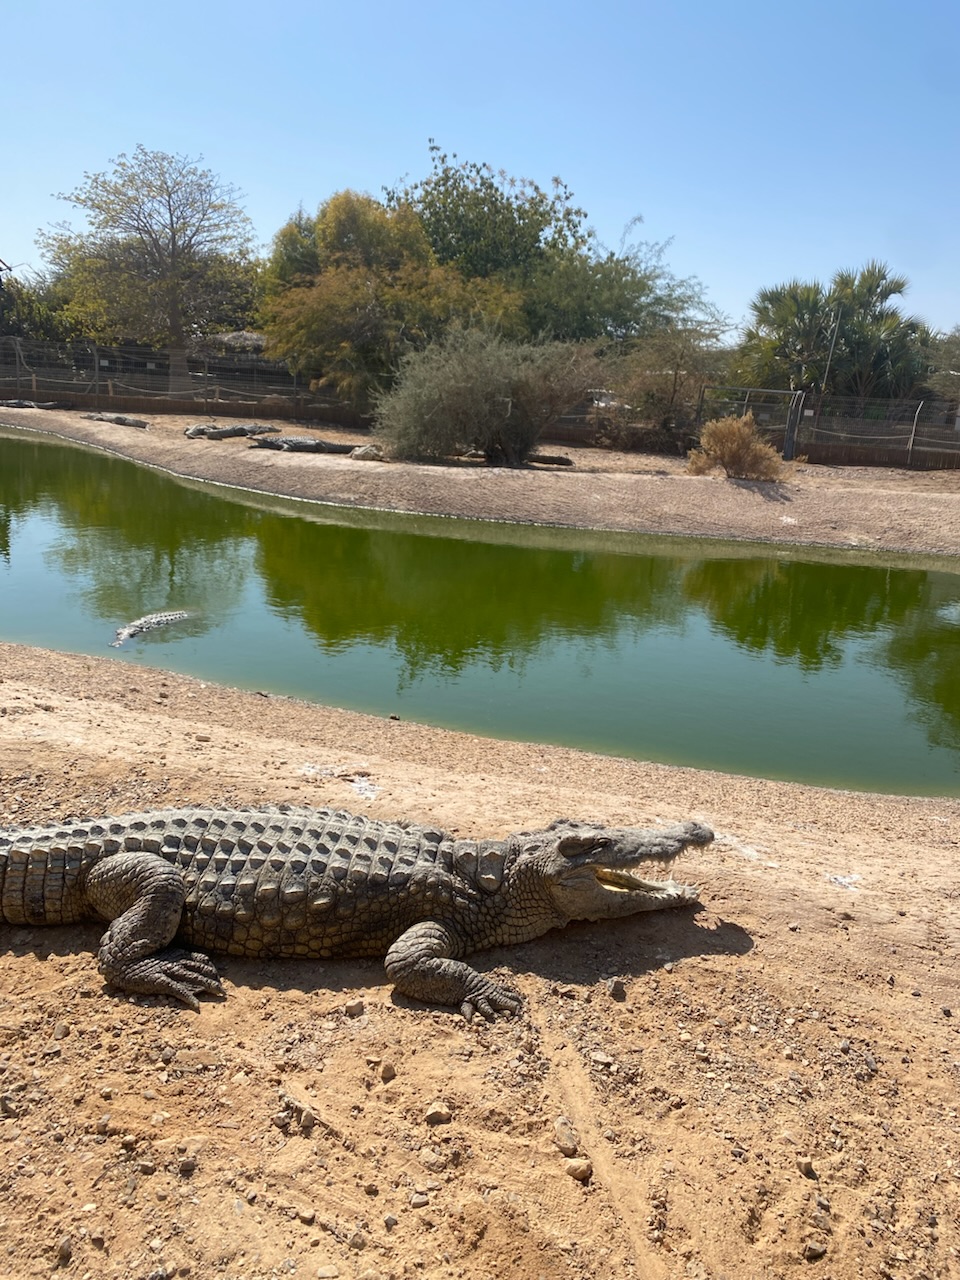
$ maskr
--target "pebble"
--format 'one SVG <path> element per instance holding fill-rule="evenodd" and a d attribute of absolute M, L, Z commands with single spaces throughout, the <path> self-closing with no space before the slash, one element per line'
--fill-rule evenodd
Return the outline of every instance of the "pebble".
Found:
<path fill-rule="evenodd" d="M 68 1265 L 72 1258 L 72 1240 L 69 1235 L 65 1235 L 60 1239 L 57 1252 L 59 1264 L 62 1266 Z"/>
<path fill-rule="evenodd" d="M 380 1068 L 380 1078 L 383 1083 L 388 1083 L 395 1079 L 397 1075 L 396 1069 L 392 1063 L 388 1061 L 384 1061 Z"/>
<path fill-rule="evenodd" d="M 821 1259 L 827 1254 L 827 1246 L 821 1242 L 811 1240 L 804 1243 L 802 1254 L 804 1260 L 808 1262 L 813 1262 Z"/>
<path fill-rule="evenodd" d="M 354 1018 L 362 1016 L 365 1011 L 364 1001 L 360 998 L 354 998 L 346 1003 L 344 1007 L 344 1011 L 348 1017 Z"/>
<path fill-rule="evenodd" d="M 409 1203 L 411 1207 L 415 1209 L 426 1207 L 429 1203 L 428 1196 L 422 1193 L 416 1192 L 411 1195 Z"/>
<path fill-rule="evenodd" d="M 585 1183 L 589 1181 L 593 1173 L 593 1168 L 592 1163 L 589 1159 L 583 1158 L 567 1159 L 564 1166 L 566 1174 L 580 1182 Z"/>
<path fill-rule="evenodd" d="M 335 1280 L 340 1274 L 339 1268 L 335 1265 L 329 1264 L 320 1266 L 316 1273 L 318 1280 Z"/>
<path fill-rule="evenodd" d="M 579 1138 L 571 1122 L 565 1117 L 561 1116 L 554 1122 L 554 1142 L 564 1156 L 573 1157 L 577 1155 L 579 1148 Z"/>
<path fill-rule="evenodd" d="M 605 986 L 607 992 L 610 997 L 617 1001 L 624 1001 L 626 998 L 626 988 L 622 978 L 611 978 L 606 981 Z"/>
<path fill-rule="evenodd" d="M 807 1157 L 801 1157 L 797 1159 L 797 1167 L 803 1176 L 812 1179 L 816 1180 L 817 1176 L 812 1161 Z"/>
<path fill-rule="evenodd" d="M 431 1103 L 426 1112 L 424 1118 L 427 1124 L 433 1126 L 450 1123 L 452 1117 L 452 1113 L 449 1107 L 441 1101 L 436 1101 Z"/>

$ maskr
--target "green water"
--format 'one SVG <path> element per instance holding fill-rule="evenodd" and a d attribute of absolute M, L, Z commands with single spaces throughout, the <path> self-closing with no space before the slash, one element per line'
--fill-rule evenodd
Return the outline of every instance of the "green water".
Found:
<path fill-rule="evenodd" d="M 10 431 L 0 435 L 0 639 L 176 670 L 214 681 L 497 736 L 558 743 L 638 758 L 844 787 L 917 794 L 960 794 L 960 576 L 957 564 L 779 553 L 757 548 L 379 515 L 267 499 L 181 482 L 120 460 Z M 159 609 L 188 609 L 190 621 L 142 635 L 118 650 L 109 648 L 116 626 Z"/>

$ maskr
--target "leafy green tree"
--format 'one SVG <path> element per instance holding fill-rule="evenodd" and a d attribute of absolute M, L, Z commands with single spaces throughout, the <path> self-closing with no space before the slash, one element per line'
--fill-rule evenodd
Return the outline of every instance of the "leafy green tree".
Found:
<path fill-rule="evenodd" d="M 457 155 L 448 156 L 430 139 L 431 173 L 424 179 L 402 188 L 386 190 L 387 204 L 394 209 L 407 205 L 417 212 L 439 264 L 455 266 L 465 277 L 486 277 L 499 274 L 526 277 L 540 265 L 547 250 L 565 250 L 585 245 L 590 235 L 583 227 L 584 211 L 572 205 L 572 194 L 559 177 L 554 179 L 549 194 L 529 179 L 515 179 L 485 164 L 459 161 Z"/>
<path fill-rule="evenodd" d="M 128 339 L 169 347 L 171 359 L 171 388 L 181 388 L 187 380 L 186 352 L 194 339 L 215 330 L 244 328 L 256 303 L 257 271 L 252 256 L 252 227 L 239 205 L 237 191 L 187 157 L 151 151 L 139 144 L 131 158 L 121 153 L 113 162 L 113 172 L 85 174 L 82 186 L 61 197 L 83 211 L 89 228 L 79 233 L 62 223 L 39 238 L 45 254 L 68 297 L 67 314 L 87 335 L 109 341 Z"/>
<path fill-rule="evenodd" d="M 930 353 L 931 372 L 927 374 L 926 382 L 931 391 L 938 397 L 952 401 L 960 400 L 960 326 L 955 326 L 949 333 L 937 335 L 932 341 Z"/>
<path fill-rule="evenodd" d="M 390 386 L 404 353 L 422 349 L 451 324 L 483 320 L 513 331 L 521 326 L 519 297 L 499 280 L 465 279 L 455 267 L 438 264 L 418 218 L 409 205 L 386 206 L 368 196 L 344 190 L 321 205 L 311 233 L 317 268 L 313 277 L 290 270 L 295 261 L 308 262 L 306 223 L 288 223 L 276 239 L 267 275 L 270 291 L 263 313 L 271 353 L 286 360 L 292 368 L 331 387 L 361 410 L 369 408 L 378 392 Z"/>
<path fill-rule="evenodd" d="M 520 466 L 529 458 L 543 429 L 584 396 L 597 375 L 596 360 L 587 349 L 570 343 L 512 343 L 491 330 L 451 329 L 443 339 L 403 358 L 395 388 L 379 398 L 375 426 L 391 453 L 398 457 L 441 459 L 473 449 L 482 452 L 490 464 Z"/>
<path fill-rule="evenodd" d="M 277 234 L 264 275 L 266 294 L 263 321 L 272 353 L 366 409 L 392 383 L 403 355 L 424 349 L 451 325 L 496 327 L 505 339 L 551 339 L 622 347 L 640 336 L 695 323 L 711 314 L 698 281 L 676 279 L 664 264 L 664 246 L 639 244 L 612 253 L 599 245 L 561 179 L 554 179 L 551 194 L 526 179 L 516 180 L 485 165 L 458 161 L 430 143 L 432 170 L 426 179 L 386 192 L 385 202 L 347 190 L 327 199 L 313 219 L 299 210 Z"/>
<path fill-rule="evenodd" d="M 439 264 L 453 266 L 468 278 L 498 278 L 521 294 L 528 336 L 548 335 L 556 340 L 619 342 L 690 317 L 704 305 L 700 282 L 675 278 L 664 263 L 665 245 L 643 243 L 622 246 L 618 253 L 605 249 L 585 223 L 586 211 L 574 205 L 571 190 L 556 176 L 548 192 L 529 179 L 512 177 L 485 164 L 459 161 L 456 155 L 448 156 L 431 140 L 431 173 L 423 180 L 386 192 L 388 206 L 399 208 L 407 204 L 417 212 Z"/>
<path fill-rule="evenodd" d="M 737 380 L 747 385 L 796 390 L 826 390 L 837 395 L 870 398 L 904 397 L 919 392 L 928 365 L 932 334 L 917 318 L 903 315 L 894 301 L 908 289 L 906 277 L 893 275 L 885 264 L 871 261 L 858 271 L 837 271 L 827 289 L 821 283 L 795 280 L 759 292 L 751 305 L 753 319 L 744 336 L 735 364 Z"/>
<path fill-rule="evenodd" d="M 271 254 L 265 266 L 263 278 L 265 295 L 269 298 L 290 287 L 311 282 L 320 271 L 320 263 L 316 240 L 316 218 L 307 214 L 301 207 L 274 236 Z"/>
<path fill-rule="evenodd" d="M 594 240 L 578 249 L 550 250 L 524 294 L 525 310 L 530 333 L 562 340 L 594 342 L 605 349 L 625 352 L 657 335 L 703 328 L 723 330 L 728 322 L 707 301 L 699 280 L 677 278 L 665 264 L 666 245 L 646 242 L 622 246 L 618 253 L 601 248 Z"/>
<path fill-rule="evenodd" d="M 34 283 L 9 276 L 0 278 L 0 335 L 40 341 L 58 341 L 70 336 L 71 326 L 55 293 L 46 281 L 42 279 Z"/>

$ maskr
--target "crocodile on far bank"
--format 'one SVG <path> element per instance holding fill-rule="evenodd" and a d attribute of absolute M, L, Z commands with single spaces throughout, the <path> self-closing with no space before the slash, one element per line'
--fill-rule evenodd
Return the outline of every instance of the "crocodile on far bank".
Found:
<path fill-rule="evenodd" d="M 697 902 L 697 889 L 668 879 L 642 879 L 637 868 L 649 861 L 668 871 L 684 847 L 707 845 L 714 833 L 696 821 L 658 829 L 617 828 L 558 819 L 543 830 L 518 832 L 501 840 L 464 840 L 430 827 L 384 822 L 335 810 L 283 807 L 166 809 L 97 820 L 0 830 L 0 920 L 17 925 L 54 925 L 93 919 L 110 921 L 97 957 L 106 982 L 125 992 L 173 996 L 196 1010 L 198 993 L 222 993 L 217 972 L 205 952 L 266 959 L 385 956 L 385 970 L 398 991 L 425 1002 L 459 1006 L 465 1017 L 518 1012 L 519 994 L 468 966 L 461 957 L 481 949 L 524 942 L 575 920 L 601 920 Z M 203 952 L 173 948 L 174 940 Z"/>

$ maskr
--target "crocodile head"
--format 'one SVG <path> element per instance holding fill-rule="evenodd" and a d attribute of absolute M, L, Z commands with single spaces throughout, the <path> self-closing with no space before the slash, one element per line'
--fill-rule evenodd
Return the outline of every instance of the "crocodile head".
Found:
<path fill-rule="evenodd" d="M 713 831 L 698 822 L 688 822 L 658 829 L 617 828 L 558 820 L 526 843 L 515 870 L 534 874 L 548 894 L 554 908 L 567 920 L 601 920 L 698 901 L 698 888 L 673 881 L 671 873 L 674 860 L 688 846 L 705 846 L 713 840 Z"/>

